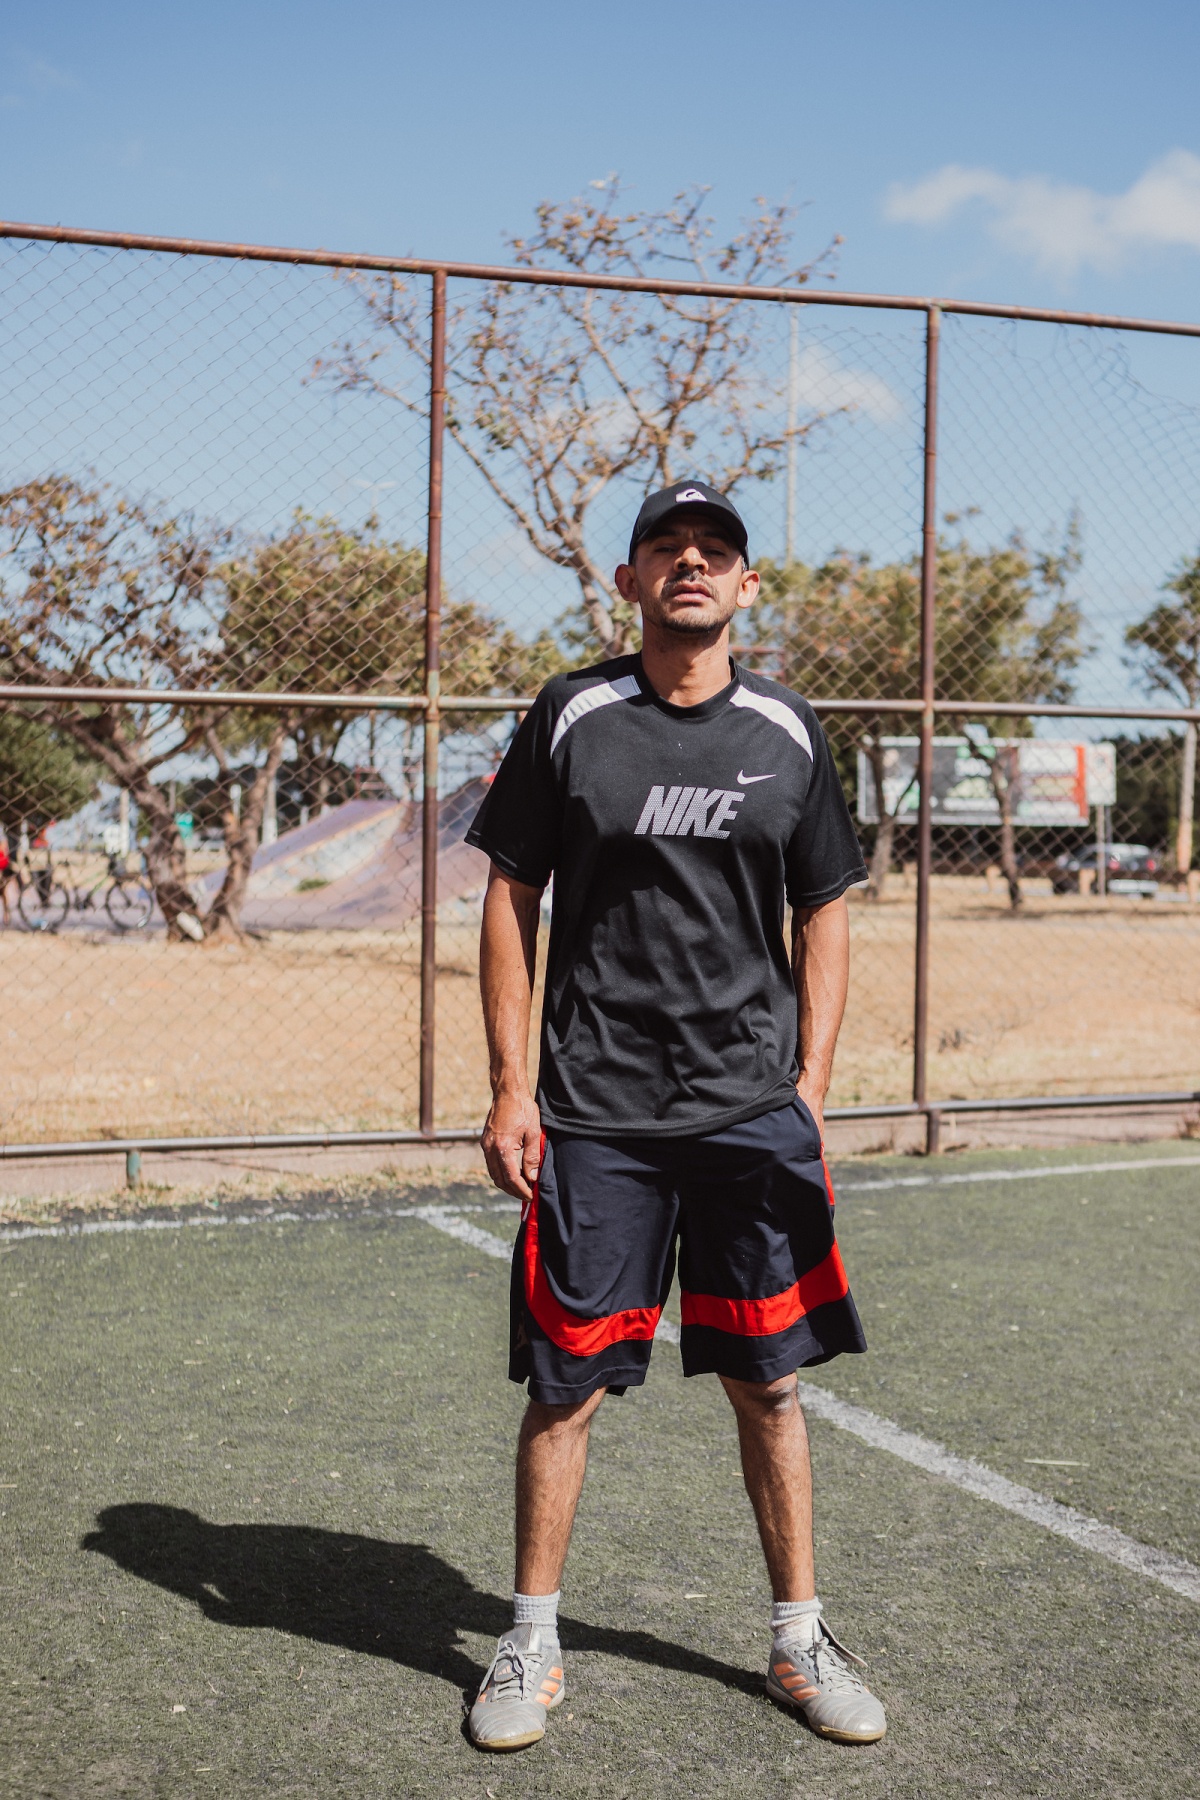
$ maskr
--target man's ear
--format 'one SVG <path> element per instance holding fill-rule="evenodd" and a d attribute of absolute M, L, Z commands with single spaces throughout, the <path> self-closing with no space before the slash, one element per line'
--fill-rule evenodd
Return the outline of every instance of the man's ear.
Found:
<path fill-rule="evenodd" d="M 753 605 L 758 596 L 761 584 L 759 572 L 748 568 L 743 570 L 736 603 L 739 608 L 746 609 Z"/>
<path fill-rule="evenodd" d="M 630 564 L 621 564 L 615 569 L 614 580 L 618 593 L 628 603 L 637 603 L 637 586 L 635 572 Z"/>

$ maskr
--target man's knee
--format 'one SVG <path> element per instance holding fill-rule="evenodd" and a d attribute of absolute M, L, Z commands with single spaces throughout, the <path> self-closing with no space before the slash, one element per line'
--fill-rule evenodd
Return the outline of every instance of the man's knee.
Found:
<path fill-rule="evenodd" d="M 741 1416 L 751 1419 L 770 1419 L 786 1415 L 797 1408 L 797 1376 L 792 1373 L 771 1382 L 760 1383 L 738 1380 L 723 1376 L 719 1378 L 736 1412 Z"/>
<path fill-rule="evenodd" d="M 607 1390 L 602 1387 L 578 1403 L 552 1404 L 529 1399 L 522 1423 L 522 1436 L 546 1435 L 569 1436 L 587 1429 L 591 1419 L 604 1397 Z"/>

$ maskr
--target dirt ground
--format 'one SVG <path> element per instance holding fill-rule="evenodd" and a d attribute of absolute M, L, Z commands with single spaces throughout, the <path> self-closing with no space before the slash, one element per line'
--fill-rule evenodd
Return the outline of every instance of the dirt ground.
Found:
<path fill-rule="evenodd" d="M 0 1040 L 0 1135 L 9 1143 L 126 1136 L 410 1127 L 416 1123 L 419 943 L 416 926 L 393 932 L 272 933 L 241 948 L 216 949 L 76 932 L 56 938 L 0 932 L 0 973 L 7 1002 Z M 929 1092 L 938 1099 L 1200 1087 L 1200 907 L 1114 898 L 1104 902 L 1032 892 L 1018 917 L 980 880 L 946 877 L 934 881 Z M 831 1102 L 844 1105 L 905 1100 L 911 1083 L 913 892 L 899 880 L 882 906 L 854 897 L 852 989 Z M 477 924 L 450 907 L 439 931 L 437 1115 L 442 1126 L 475 1122 L 485 1108 L 486 1068 L 476 986 Z"/>

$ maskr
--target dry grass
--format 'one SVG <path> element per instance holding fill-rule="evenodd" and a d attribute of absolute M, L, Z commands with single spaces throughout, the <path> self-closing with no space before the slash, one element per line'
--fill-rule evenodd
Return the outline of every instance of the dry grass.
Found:
<path fill-rule="evenodd" d="M 391 1212 L 399 1201 L 406 1205 L 449 1198 L 457 1205 L 493 1203 L 497 1195 L 486 1175 L 469 1168 L 437 1164 L 399 1166 L 387 1163 L 365 1173 L 330 1173 L 319 1168 L 289 1172 L 241 1167 L 213 1177 L 212 1164 L 205 1162 L 203 1176 L 186 1169 L 172 1181 L 155 1180 L 155 1168 L 135 1191 L 123 1184 L 89 1190 L 77 1185 L 64 1192 L 29 1194 L 0 1193 L 0 1227 L 61 1224 L 76 1225 L 121 1219 L 170 1219 L 180 1215 L 202 1217 L 235 1209 L 239 1215 L 298 1210 L 343 1208 L 349 1214 L 370 1210 Z"/>
<path fill-rule="evenodd" d="M 0 1105 L 6 1141 L 413 1126 L 417 1114 L 418 938 L 416 926 L 397 932 L 275 934 L 241 948 L 217 949 L 77 935 L 41 938 L 14 931 L 0 936 L 0 971 L 7 1000 Z M 1118 899 L 1101 902 L 1032 894 L 1018 917 L 980 881 L 941 877 L 934 884 L 929 1090 L 938 1097 L 1139 1090 L 1200 1085 L 1200 908 Z M 913 910 L 912 892 L 899 882 L 883 905 L 870 907 L 855 898 L 852 991 L 832 1099 L 842 1104 L 905 1099 L 910 1086 Z M 443 923 L 439 937 L 438 1117 L 444 1125 L 477 1121 L 486 1105 L 486 1067 L 476 985 L 476 928 L 458 913 Z"/>
<path fill-rule="evenodd" d="M 933 881 L 928 1092 L 942 1098 L 1145 1090 L 1200 1086 L 1200 909 L 1117 897 L 1102 902 L 1031 891 L 1017 916 L 979 880 L 946 876 Z M 856 905 L 851 1001 L 839 1051 L 835 1098 L 843 1105 L 906 1097 L 912 1041 L 913 899 L 901 886 L 882 906 Z"/>

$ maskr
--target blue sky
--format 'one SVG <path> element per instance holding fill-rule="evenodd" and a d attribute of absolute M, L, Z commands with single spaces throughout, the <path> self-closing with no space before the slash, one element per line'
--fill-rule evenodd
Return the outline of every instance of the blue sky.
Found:
<path fill-rule="evenodd" d="M 708 184 L 721 227 L 731 226 L 757 193 L 796 202 L 801 256 L 842 235 L 837 284 L 844 289 L 982 298 L 1169 318 L 1200 318 L 1200 7 L 1162 3 L 877 4 L 613 0 L 601 7 L 381 4 L 87 4 L 47 1 L 8 18 L 0 43 L 0 214 L 15 219 L 159 233 L 494 261 L 542 197 L 564 199 L 618 170 L 635 205 L 658 206 L 685 184 Z M 81 259 L 73 276 L 57 254 L 18 256 L 2 334 L 10 421 L 4 466 L 81 468 L 258 530 L 277 529 L 296 504 L 350 518 L 378 506 L 386 530 L 417 541 L 425 502 L 421 429 L 304 379 L 339 336 L 348 296 L 325 276 L 194 264 L 186 278 Z M 1016 527 L 1050 544 L 1077 506 L 1084 531 L 1083 589 L 1096 649 L 1083 683 L 1096 698 L 1124 697 L 1120 634 L 1200 534 L 1200 343 L 1055 333 L 947 323 L 942 506 L 979 509 L 976 530 L 995 543 Z M 913 550 L 920 498 L 919 319 L 818 309 L 804 313 L 803 369 L 818 403 L 851 407 L 803 461 L 799 553 L 817 559 L 839 544 L 889 557 Z M 452 470 L 447 530 L 448 579 L 531 627 L 556 617 L 574 594 Z M 746 496 L 756 548 L 780 552 L 784 493 L 779 482 Z M 596 528 L 615 563 L 627 528 L 626 497 Z M 776 374 L 786 365 L 786 321 L 777 317 Z"/>
<path fill-rule="evenodd" d="M 564 197 L 615 168 L 647 205 L 687 182 L 712 183 L 717 212 L 731 220 L 756 192 L 806 202 L 800 242 L 814 250 L 836 231 L 845 237 L 839 281 L 848 288 L 948 293 L 1174 316 L 1195 315 L 1200 246 L 1199 8 L 1181 3 L 999 0 L 989 6 L 844 0 L 836 7 L 754 0 L 733 7 L 706 0 L 613 0 L 592 8 L 534 1 L 502 8 L 445 0 L 437 7 L 358 0 L 327 4 L 88 4 L 50 1 L 7 14 L 0 67 L 1 210 L 10 218 L 489 259 L 541 196 Z"/>

